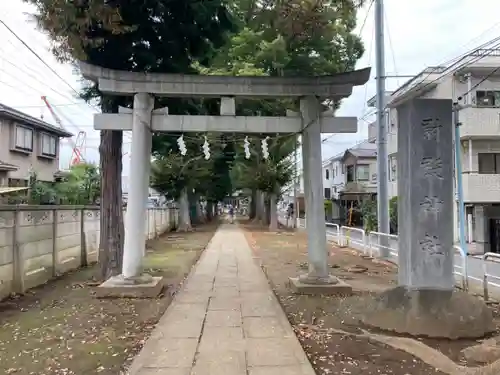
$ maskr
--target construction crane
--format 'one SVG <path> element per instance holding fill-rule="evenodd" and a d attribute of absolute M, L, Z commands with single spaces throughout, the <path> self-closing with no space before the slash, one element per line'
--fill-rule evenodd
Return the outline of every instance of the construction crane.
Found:
<path fill-rule="evenodd" d="M 70 137 L 69 141 L 72 147 L 72 155 L 70 161 L 70 166 L 85 162 L 82 152 L 84 148 L 86 139 L 86 133 L 83 131 L 79 131 L 76 138 L 76 141 L 71 138 Z M 55 112 L 53 108 L 48 101 L 47 96 L 41 96 L 42 101 L 44 102 L 59 127 L 66 130 L 59 116 Z"/>

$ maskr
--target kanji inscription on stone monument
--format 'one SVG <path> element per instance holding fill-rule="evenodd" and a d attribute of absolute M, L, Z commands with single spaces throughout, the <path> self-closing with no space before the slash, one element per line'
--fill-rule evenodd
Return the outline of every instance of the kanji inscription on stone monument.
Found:
<path fill-rule="evenodd" d="M 422 120 L 422 126 L 424 130 L 424 138 L 428 140 L 438 140 L 439 138 L 439 132 L 442 127 L 442 124 L 439 118 L 427 118 Z"/>
<path fill-rule="evenodd" d="M 427 177 L 434 177 L 439 179 L 443 179 L 442 168 L 443 168 L 443 164 L 441 158 L 425 157 L 421 160 L 421 164 L 420 164 L 424 171 L 424 176 Z"/>
<path fill-rule="evenodd" d="M 426 196 L 420 204 L 423 210 L 427 212 L 437 213 L 441 212 L 443 204 L 443 201 L 436 196 Z"/>

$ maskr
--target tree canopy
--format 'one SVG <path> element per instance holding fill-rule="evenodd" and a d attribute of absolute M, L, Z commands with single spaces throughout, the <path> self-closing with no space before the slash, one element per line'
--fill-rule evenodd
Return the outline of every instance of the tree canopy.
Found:
<path fill-rule="evenodd" d="M 23 0 L 36 6 L 35 17 L 41 29 L 48 33 L 53 43 L 54 56 L 63 61 L 81 59 L 106 68 L 145 72 L 274 76 L 327 75 L 351 70 L 364 51 L 361 41 L 353 32 L 356 24 L 356 11 L 363 1 L 353 0 L 209 0 L 147 0 L 137 1 L 115 0 L 90 0 L 69 2 L 65 0 Z M 166 134 L 155 134 L 153 144 L 152 185 L 168 197 L 177 198 L 186 193 L 216 201 L 231 193 L 236 186 L 245 186 L 275 195 L 293 176 L 294 169 L 289 157 L 297 145 L 295 134 L 269 139 L 269 159 L 263 159 L 259 143 L 266 135 L 252 135 L 252 155 L 249 160 L 242 156 L 242 135 L 198 134 L 185 135 L 187 154 L 182 156 L 176 143 L 180 133 Z M 121 191 L 116 182 L 120 180 L 121 162 L 116 161 L 122 145 L 121 133 L 106 130 L 101 135 L 101 151 L 102 201 L 111 205 L 105 212 L 112 212 L 111 206 L 116 208 L 118 204 L 115 196 Z M 157 98 L 156 107 L 168 107 L 171 114 L 218 115 L 219 102 L 212 99 Z M 297 103 L 291 100 L 246 100 L 237 101 L 237 115 L 285 115 L 287 109 L 298 109 Z M 84 93 L 87 98 L 98 95 L 104 112 L 117 112 L 119 105 L 131 106 L 131 99 L 102 96 L 95 87 L 91 87 Z M 211 157 L 206 161 L 201 151 L 204 135 L 210 139 Z M 106 191 L 112 191 L 114 196 L 106 196 Z"/>
<path fill-rule="evenodd" d="M 93 0 L 79 1 L 53 0 L 23 0 L 36 8 L 35 18 L 40 28 L 49 35 L 53 45 L 52 51 L 59 60 L 72 62 L 78 59 L 107 68 L 140 72 L 197 73 L 194 64 L 207 65 L 218 48 L 225 44 L 228 32 L 235 30 L 235 25 L 223 0 L 200 1 L 196 0 L 143 0 L 139 1 L 119 0 Z M 102 131 L 100 147 L 101 197 L 101 221 L 99 262 L 101 266 L 101 277 L 106 278 L 121 271 L 121 263 L 123 248 L 123 224 L 121 183 L 122 163 L 122 131 Z M 117 113 L 119 105 L 131 107 L 131 98 L 102 95 L 95 86 L 90 86 L 81 94 L 87 99 L 98 98 L 103 112 Z M 157 107 L 170 106 L 175 111 L 199 110 L 202 106 L 181 100 L 156 100 Z"/>

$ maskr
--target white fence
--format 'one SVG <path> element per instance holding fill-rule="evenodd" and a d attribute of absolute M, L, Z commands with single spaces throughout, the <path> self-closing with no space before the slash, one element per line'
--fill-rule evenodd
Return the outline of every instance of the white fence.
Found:
<path fill-rule="evenodd" d="M 355 228 L 331 223 L 327 223 L 327 236 L 328 240 L 335 242 L 341 247 L 350 247 L 372 257 L 380 255 L 382 249 L 387 249 L 393 261 L 397 262 L 398 252 L 397 244 L 398 236 L 379 232 L 367 232 L 360 228 Z M 493 262 L 500 263 L 500 254 L 492 253 L 487 253 L 482 256 L 482 275 L 471 275 L 469 272 L 469 260 L 465 251 L 459 246 L 453 246 L 455 252 L 459 257 L 460 261 L 454 263 L 454 274 L 460 281 L 461 288 L 465 290 L 469 290 L 469 281 L 473 281 L 481 283 L 483 288 L 483 295 L 485 300 L 489 300 L 489 287 L 500 288 L 500 274 L 491 273 L 488 268 Z M 305 228 L 306 223 L 304 219 L 298 219 L 298 227 Z"/>

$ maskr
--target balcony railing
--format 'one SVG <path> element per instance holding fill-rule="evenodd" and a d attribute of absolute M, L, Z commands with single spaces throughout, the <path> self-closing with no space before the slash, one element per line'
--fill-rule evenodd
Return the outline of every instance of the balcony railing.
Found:
<path fill-rule="evenodd" d="M 368 140 L 371 141 L 375 141 L 377 137 L 377 131 L 376 122 L 373 122 L 368 125 Z"/>
<path fill-rule="evenodd" d="M 487 203 L 500 202 L 500 174 L 482 174 L 472 173 L 463 175 L 464 202 L 483 203 Z"/>
<path fill-rule="evenodd" d="M 460 129 L 461 134 L 461 138 L 471 138 L 482 139 L 500 138 L 500 108 L 480 107 L 467 107 L 460 111 L 460 121 L 462 125 Z"/>

